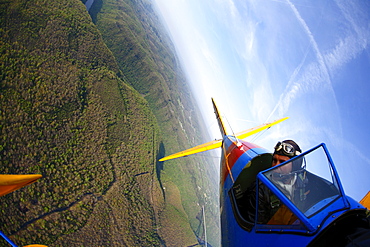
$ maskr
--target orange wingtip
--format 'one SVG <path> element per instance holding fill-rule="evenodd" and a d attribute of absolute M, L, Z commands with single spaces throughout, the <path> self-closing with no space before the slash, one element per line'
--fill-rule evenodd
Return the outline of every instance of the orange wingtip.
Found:
<path fill-rule="evenodd" d="M 370 210 L 370 190 L 363 198 L 362 200 L 361 198 L 360 204 L 361 204 L 369 210 Z"/>
<path fill-rule="evenodd" d="M 30 244 L 32 245 L 23 246 L 26 247 L 48 247 L 46 245 L 34 244 Z"/>
<path fill-rule="evenodd" d="M 0 196 L 2 196 L 14 191 L 20 188 L 30 184 L 34 182 L 38 179 L 42 177 L 42 175 L 38 174 L 18 175 L 0 174 Z"/>

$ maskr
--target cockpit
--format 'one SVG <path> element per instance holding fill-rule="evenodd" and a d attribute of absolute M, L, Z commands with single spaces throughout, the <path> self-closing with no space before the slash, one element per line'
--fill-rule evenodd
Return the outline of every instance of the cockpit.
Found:
<path fill-rule="evenodd" d="M 260 167 L 265 168 L 254 179 L 245 175 L 248 173 L 256 173 L 258 163 L 267 162 L 269 167 L 271 167 L 271 155 L 264 154 L 256 157 L 251 161 L 241 173 L 229 193 L 235 217 L 239 225 L 245 230 L 250 231 L 255 227 L 255 232 L 294 232 L 304 234 L 313 234 L 317 231 L 327 218 L 334 213 L 349 207 L 335 167 L 324 143 L 279 165 L 271 168 L 266 169 L 266 165 Z"/>

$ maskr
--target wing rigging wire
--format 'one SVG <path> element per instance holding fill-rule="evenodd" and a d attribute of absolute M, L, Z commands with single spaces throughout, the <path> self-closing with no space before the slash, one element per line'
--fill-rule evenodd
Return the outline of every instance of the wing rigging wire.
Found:
<path fill-rule="evenodd" d="M 257 140 L 271 128 L 271 127 L 268 128 L 258 133 L 252 137 L 251 142 L 255 142 Z M 239 144 L 239 138 L 236 136 L 234 131 L 228 119 L 224 114 L 223 117 L 226 120 L 233 135 L 236 139 Z M 257 121 L 253 121 L 244 119 L 236 119 L 239 120 L 251 123 L 258 123 Z M 267 123 L 269 118 L 269 116 L 268 119 L 264 122 Z"/>
<path fill-rule="evenodd" d="M 260 132 L 252 137 L 251 142 L 254 142 L 258 139 L 270 129 L 271 127 L 268 128 Z"/>

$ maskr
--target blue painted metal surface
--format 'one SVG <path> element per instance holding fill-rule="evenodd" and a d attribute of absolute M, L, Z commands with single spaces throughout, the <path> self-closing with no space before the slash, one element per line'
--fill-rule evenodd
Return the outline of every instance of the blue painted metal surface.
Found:
<path fill-rule="evenodd" d="M 16 247 L 18 246 L 13 242 L 1 231 L 0 232 L 0 236 L 4 238 L 3 239 L 7 241 L 11 246 Z"/>
<path fill-rule="evenodd" d="M 221 210 L 222 242 L 222 246 L 287 246 L 288 243 L 294 243 L 300 246 L 306 246 L 313 240 L 327 227 L 331 226 L 333 222 L 346 212 L 353 210 L 366 210 L 359 203 L 348 197 L 344 193 L 337 171 L 326 147 L 325 144 L 321 144 L 306 152 L 278 166 L 284 166 L 286 163 L 291 162 L 295 159 L 299 159 L 312 152 L 320 148 L 324 150 L 331 170 L 333 178 L 338 189 L 338 194 L 335 198 L 320 202 L 315 206 L 321 209 L 317 212 L 310 210 L 315 213 L 306 212 L 307 215 L 313 214 L 308 217 L 273 184 L 264 174 L 278 167 L 271 168 L 261 172 L 258 175 L 258 179 L 274 193 L 298 218 L 304 229 L 295 229 L 291 226 L 269 225 L 263 225 L 255 224 L 251 231 L 244 230 L 238 223 L 236 219 L 229 192 L 233 186 L 235 181 L 247 163 L 257 156 L 267 152 L 266 150 L 255 146 L 254 144 L 243 142 L 229 136 L 224 138 L 222 160 L 221 165 L 230 169 L 226 172 L 221 170 L 221 179 L 224 175 L 224 182 L 221 180 L 222 189 L 220 199 Z"/>
<path fill-rule="evenodd" d="M 340 181 L 339 176 L 325 144 L 321 144 L 306 152 L 293 158 L 271 169 L 273 155 L 266 150 L 254 144 L 240 140 L 270 127 L 287 119 L 283 118 L 270 123 L 258 126 L 239 133 L 234 136 L 228 135 L 217 107 L 212 99 L 213 104 L 223 140 L 215 140 L 160 159 L 162 161 L 181 157 L 221 147 L 222 151 L 220 169 L 220 209 L 222 246 L 305 246 L 309 245 L 332 246 L 344 245 L 348 241 L 346 237 L 354 232 L 360 233 L 359 241 L 370 239 L 370 219 L 366 219 L 366 209 L 351 198 L 346 196 Z M 319 149 L 323 150 L 322 154 L 310 156 Z M 321 168 L 326 164 L 328 169 L 321 175 Z M 261 193 L 261 210 L 259 210 L 258 197 Z M 311 170 L 305 168 L 308 163 Z M 324 159 L 316 162 L 318 157 Z M 341 237 L 336 233 L 339 229 Z M 368 220 L 368 225 L 362 224 Z M 309 162 L 305 163 L 310 155 Z"/>

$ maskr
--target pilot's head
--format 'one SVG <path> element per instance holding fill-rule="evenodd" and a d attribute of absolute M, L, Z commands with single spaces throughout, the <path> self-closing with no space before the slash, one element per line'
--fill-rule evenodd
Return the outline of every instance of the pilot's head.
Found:
<path fill-rule="evenodd" d="M 290 140 L 285 140 L 277 143 L 274 149 L 274 151 L 272 161 L 272 166 L 276 166 L 298 155 L 302 152 L 300 148 L 294 141 Z M 281 167 L 281 173 L 283 173 L 287 174 L 291 172 L 293 171 L 291 170 L 298 170 L 301 166 L 302 162 L 300 161 L 296 161 L 298 162 L 293 162 L 296 164 L 288 164 Z"/>

